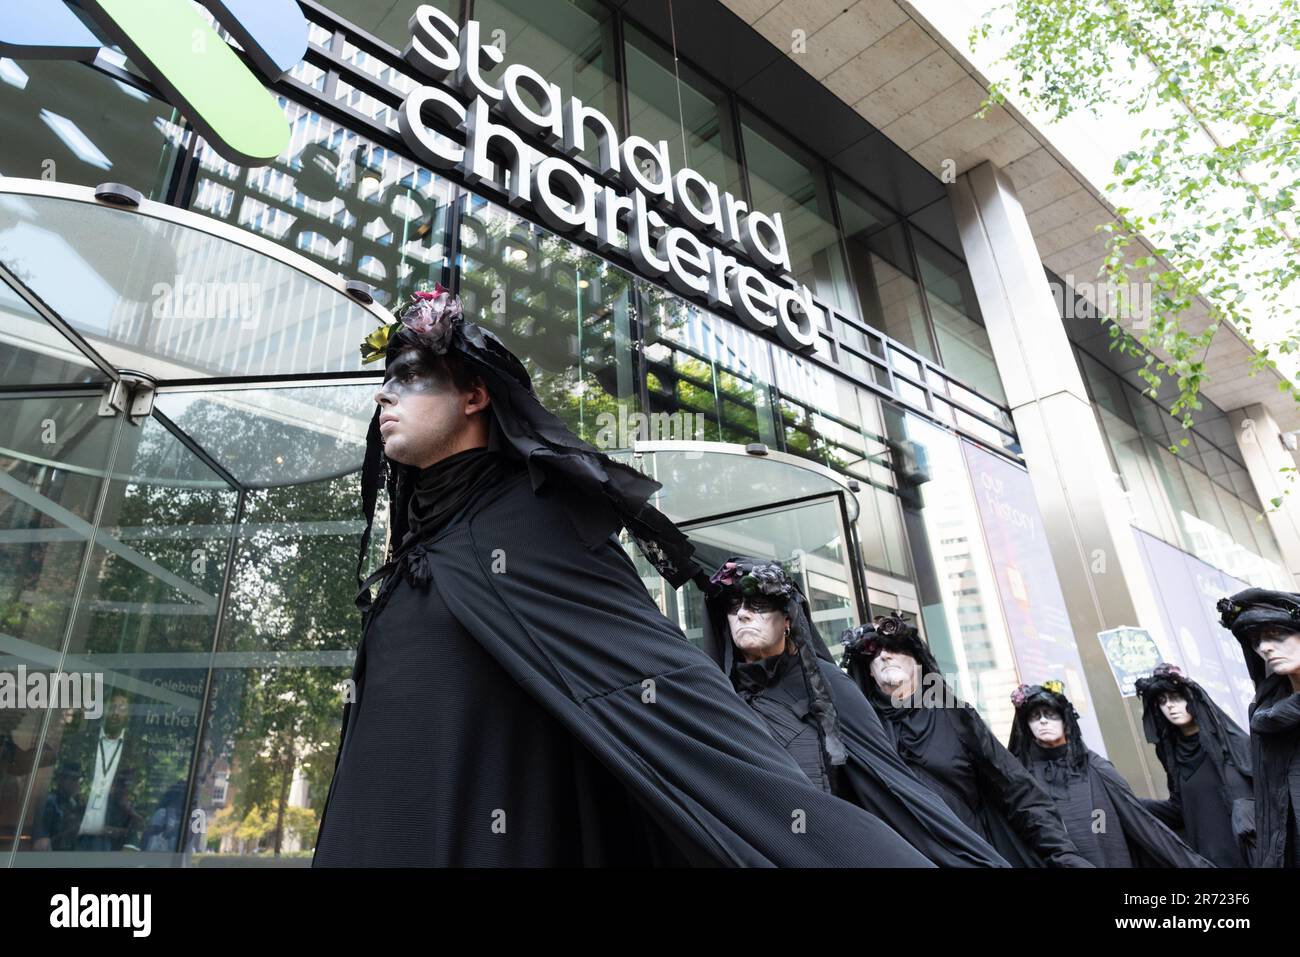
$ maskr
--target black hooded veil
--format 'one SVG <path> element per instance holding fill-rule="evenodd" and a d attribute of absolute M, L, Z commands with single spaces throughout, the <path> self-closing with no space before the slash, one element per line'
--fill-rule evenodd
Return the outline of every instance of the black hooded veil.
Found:
<path fill-rule="evenodd" d="M 859 688 L 879 718 L 898 754 L 923 782 L 930 786 L 962 820 L 984 837 L 1013 867 L 1092 867 L 1089 862 L 1078 854 L 1052 801 L 1022 765 L 999 742 L 973 707 L 957 698 L 945 681 L 933 655 L 911 626 L 896 617 L 878 620 L 891 634 L 881 634 L 869 623 L 844 633 L 844 663 L 849 678 Z M 921 664 L 922 687 L 913 700 L 896 705 L 876 684 L 870 673 L 870 661 L 885 647 L 907 652 Z"/>
<path fill-rule="evenodd" d="M 1150 677 L 1137 679 L 1136 689 L 1143 702 L 1143 726 L 1146 740 L 1153 745 L 1166 772 L 1170 797 L 1165 800 L 1141 800 L 1145 807 L 1182 836 L 1191 848 L 1220 867 L 1248 867 L 1254 835 L 1254 807 L 1249 738 L 1198 684 L 1170 665 L 1161 663 Z M 1163 693 L 1184 697 L 1199 732 L 1187 737 L 1163 715 L 1158 703 Z"/>
<path fill-rule="evenodd" d="M 1008 748 L 1034 776 L 1057 804 L 1076 847 L 1098 867 L 1140 867 L 1195 868 L 1215 866 L 1196 853 L 1143 805 L 1112 763 L 1088 748 L 1079 726 L 1077 712 L 1058 686 L 1021 686 L 1012 697 L 1017 709 Z M 1035 705 L 1046 705 L 1063 717 L 1066 744 L 1056 748 L 1041 747 L 1027 724 Z"/>
<path fill-rule="evenodd" d="M 1256 840 L 1254 866 L 1267 868 L 1300 867 L 1300 736 L 1300 693 L 1294 692 L 1286 675 L 1270 674 L 1252 642 L 1254 632 L 1262 626 L 1274 625 L 1300 633 L 1300 594 L 1251 588 L 1218 601 L 1221 626 L 1230 629 L 1241 645 L 1246 665 L 1257 691 L 1249 710 L 1251 759 L 1254 781 Z"/>
<path fill-rule="evenodd" d="M 791 705 L 795 722 L 801 717 L 816 729 L 814 755 L 796 758 L 810 778 L 828 781 L 834 794 L 870 812 L 902 836 L 932 863 L 945 867 L 1006 867 L 1006 861 L 981 837 L 963 824 L 931 790 L 912 774 L 893 749 L 876 715 L 832 658 L 809 615 L 806 598 L 792 579 L 783 576 L 788 596 L 783 606 L 791 621 L 789 638 L 795 654 L 785 656 L 790 678 L 779 691 Z M 706 589 L 704 627 L 706 652 L 737 685 L 739 662 L 726 619 L 726 602 L 733 590 L 712 581 Z M 799 728 L 789 726 L 789 719 L 757 707 L 778 742 L 791 749 Z M 741 569 L 773 565 L 764 559 L 734 555 L 726 560 Z"/>
<path fill-rule="evenodd" d="M 373 423 L 362 481 L 363 513 L 369 525 L 382 485 L 389 489 L 389 544 L 385 562 L 358 594 L 363 626 L 333 776 L 320 824 L 313 866 L 554 866 L 558 865 L 933 866 L 879 819 L 814 787 L 708 659 L 658 610 L 615 532 L 626 526 L 672 584 L 695 574 L 691 543 L 645 500 L 658 484 L 592 450 L 538 403 L 522 365 L 486 330 L 457 321 L 443 329 L 442 350 L 455 349 L 487 383 L 494 422 L 490 448 L 465 451 L 419 471 L 385 461 Z M 463 470 L 473 489 L 445 509 L 423 492 L 467 484 L 448 480 L 448 470 Z M 389 341 L 388 358 L 403 344 L 400 334 Z"/>

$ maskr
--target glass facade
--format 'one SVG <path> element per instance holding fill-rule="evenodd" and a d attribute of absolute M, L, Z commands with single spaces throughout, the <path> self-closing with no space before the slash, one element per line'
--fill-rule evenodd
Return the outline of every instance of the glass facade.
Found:
<path fill-rule="evenodd" d="M 1157 402 L 1083 350 L 1075 349 L 1111 457 L 1116 481 L 1127 504 L 1131 524 L 1254 586 L 1292 590 L 1291 576 L 1286 573 L 1278 545 L 1266 521 L 1224 413 L 1204 397 L 1193 429 L 1187 430 Z"/>
<path fill-rule="evenodd" d="M 400 301 L 418 282 L 441 281 L 462 295 L 467 315 L 496 333 L 525 362 L 541 400 L 580 436 L 613 453 L 647 434 L 620 425 L 639 415 L 651 438 L 754 447 L 806 461 L 847 501 L 823 494 L 696 521 L 687 528 L 706 560 L 757 547 L 797 561 L 818 627 L 830 643 L 861 615 L 900 609 L 918 620 L 944 666 L 971 680 L 970 698 L 1001 731 L 1016 670 L 962 455 L 963 440 L 1018 464 L 1020 449 L 962 257 L 869 191 L 870 169 L 850 178 L 629 17 L 596 0 L 439 0 L 439 9 L 483 22 L 485 39 L 614 119 L 621 131 L 667 142 L 674 164 L 687 164 L 760 211 L 782 214 L 794 274 L 830 306 L 817 357 L 803 356 L 637 275 L 617 250 L 602 257 L 410 158 L 397 131 L 396 107 L 415 82 L 399 56 L 416 1 L 326 0 L 343 21 L 312 24 L 309 57 L 274 87 L 292 128 L 289 148 L 260 168 L 230 164 L 144 88 L 82 65 L 0 61 L 0 116 L 16 134 L 0 146 L 0 173 L 37 180 L 52 157 L 61 182 L 89 185 L 112 179 L 294 253 L 325 270 L 371 283 L 380 302 Z M 114 277 L 118 311 L 102 318 L 82 306 L 88 283 L 60 291 L 46 254 L 60 242 L 79 246 L 80 219 L 32 212 L 0 193 L 0 260 L 21 280 L 47 283 L 57 311 L 117 368 L 138 352 L 159 380 L 153 414 L 138 422 L 98 414 L 105 371 L 1 281 L 0 506 L 0 667 L 103 671 L 110 699 L 101 718 L 0 710 L 0 848 L 19 866 L 54 852 L 77 864 L 124 860 L 155 865 L 309 858 L 338 740 L 343 690 L 358 639 L 351 583 L 359 540 L 357 480 L 378 377 L 355 354 L 370 316 L 358 307 L 309 297 L 309 285 L 265 263 L 255 314 L 223 327 L 202 313 L 150 323 L 150 295 L 124 295 L 131 257 L 166 261 L 193 280 L 227 280 L 245 266 L 218 242 L 158 232 L 154 248 L 104 249 L 83 258 L 81 278 Z M 1128 487 L 1159 490 L 1130 495 L 1141 526 L 1220 562 L 1276 561 L 1276 552 L 1221 447 L 1200 448 L 1197 463 L 1161 460 L 1133 402 L 1123 397 L 1124 415 L 1102 420 Z M 690 637 L 699 637 L 698 603 L 642 567 L 647 588 Z M 82 828 L 101 751 L 122 748 L 107 814 Z M 104 222 L 132 214 L 103 207 Z"/>

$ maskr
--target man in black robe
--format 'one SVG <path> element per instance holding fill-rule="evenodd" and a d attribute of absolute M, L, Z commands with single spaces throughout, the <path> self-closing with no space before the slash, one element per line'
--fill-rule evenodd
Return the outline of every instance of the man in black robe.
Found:
<path fill-rule="evenodd" d="M 1097 867 L 1118 868 L 1145 867 L 1213 867 L 1146 809 L 1111 762 L 1089 749 L 1083 739 L 1076 710 L 1065 695 L 1060 681 L 1034 685 L 1020 685 L 1011 697 L 1016 713 L 1008 749 L 1018 757 L 1056 804 L 1069 834 L 1079 852 Z"/>
<path fill-rule="evenodd" d="M 1076 850 L 1052 801 L 1022 765 L 1000 744 L 974 708 L 957 698 L 945 681 L 933 656 L 914 628 L 897 615 L 888 615 L 846 631 L 841 638 L 847 675 L 858 685 L 888 731 L 899 755 L 916 776 L 938 794 L 963 823 L 978 833 L 1015 867 L 1092 867 Z"/>
<path fill-rule="evenodd" d="M 317 839 L 313 866 L 403 865 L 520 866 L 659 864 L 929 866 L 929 861 L 877 818 L 814 787 L 707 658 L 658 611 L 616 535 L 624 527 L 675 588 L 699 574 L 688 540 L 646 501 L 659 485 L 581 441 L 539 404 L 524 366 L 489 332 L 463 319 L 457 302 L 439 288 L 416 296 L 363 346 L 363 356 L 387 361 L 362 476 L 362 563 L 383 472 L 389 500 L 387 561 L 361 587 L 362 633 L 333 777 Z"/>
<path fill-rule="evenodd" d="M 862 694 L 836 665 L 810 618 L 804 593 L 778 562 L 733 555 L 711 576 L 705 600 L 706 644 L 743 700 L 760 716 L 776 740 L 819 788 L 862 807 L 882 819 L 937 865 L 949 867 L 1003 867 L 1007 864 L 985 840 L 964 825 L 934 793 L 918 781 L 902 762 Z"/>
<path fill-rule="evenodd" d="M 1253 789 L 1248 736 L 1219 708 L 1199 684 L 1186 676 L 1177 666 L 1163 662 L 1155 667 L 1151 676 L 1137 679 L 1136 689 L 1143 702 L 1143 726 L 1147 740 L 1153 745 L 1166 772 L 1170 797 L 1165 800 L 1143 799 L 1142 804 L 1181 836 L 1191 848 L 1220 867 L 1249 867 L 1249 849 L 1253 841 Z"/>
<path fill-rule="evenodd" d="M 1251 764 L 1254 774 L 1256 847 L 1254 866 L 1270 868 L 1300 868 L 1300 594 L 1252 588 L 1218 601 L 1221 626 L 1230 629 L 1242 646 L 1245 661 L 1257 693 L 1250 707 Z"/>

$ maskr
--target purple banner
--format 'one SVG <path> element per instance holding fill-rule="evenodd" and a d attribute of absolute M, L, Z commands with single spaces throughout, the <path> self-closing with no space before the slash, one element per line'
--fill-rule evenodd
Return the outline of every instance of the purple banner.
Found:
<path fill-rule="evenodd" d="M 1249 586 L 1205 562 L 1138 529 L 1133 529 L 1155 594 L 1161 606 L 1166 632 L 1165 640 L 1156 640 L 1167 660 L 1178 665 L 1193 679 L 1200 683 L 1211 697 L 1244 728 L 1247 724 L 1247 708 L 1255 693 L 1238 644 L 1229 631 L 1219 625 L 1215 605 L 1218 599 L 1232 594 Z"/>
<path fill-rule="evenodd" d="M 1079 712 L 1081 729 L 1089 746 L 1102 755 L 1106 752 L 1074 636 L 1028 473 L 999 457 L 963 440 L 962 446 L 973 485 L 980 520 L 1021 681 L 1032 685 L 1053 678 L 1064 682 L 1067 694 Z"/>

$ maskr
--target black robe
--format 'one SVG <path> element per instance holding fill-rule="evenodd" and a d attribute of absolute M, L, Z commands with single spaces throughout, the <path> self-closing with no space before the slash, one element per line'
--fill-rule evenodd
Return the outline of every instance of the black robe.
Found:
<path fill-rule="evenodd" d="M 1252 760 L 1255 785 L 1256 866 L 1271 868 L 1300 868 L 1300 693 L 1292 691 L 1288 679 L 1280 674 L 1257 678 L 1257 695 L 1250 708 Z"/>
<path fill-rule="evenodd" d="M 815 784 L 879 816 L 935 864 L 946 867 L 1007 867 L 1006 861 L 975 831 L 965 825 L 945 804 L 912 773 L 895 752 L 880 721 L 852 681 L 830 661 L 818 656 L 815 660 L 835 705 L 838 731 L 847 752 L 846 764 L 828 767 L 809 702 L 801 659 L 795 655 L 784 655 L 732 667 L 733 681 L 742 697 L 763 718 L 774 738 L 786 749 Z"/>
<path fill-rule="evenodd" d="M 975 709 L 959 700 L 954 707 L 893 707 L 878 690 L 869 675 L 863 674 L 864 680 L 871 682 L 870 702 L 882 719 L 904 761 L 941 795 L 962 819 L 973 827 L 1016 867 L 1091 867 L 1091 863 L 1078 853 L 1053 802 L 1024 767 L 999 743 Z"/>
<path fill-rule="evenodd" d="M 1212 734 L 1205 747 L 1206 730 L 1188 736 L 1178 733 L 1157 750 L 1166 769 L 1170 797 L 1165 800 L 1142 799 L 1143 806 L 1181 836 L 1192 849 L 1219 867 L 1247 867 L 1249 863 L 1241 833 L 1248 825 L 1242 818 L 1249 814 L 1244 805 L 1253 804 L 1252 780 L 1232 760 L 1225 760 L 1223 749 L 1215 746 Z"/>
<path fill-rule="evenodd" d="M 404 540 L 398 561 L 366 616 L 354 673 L 356 700 L 345 707 L 340 749 L 317 840 L 314 866 L 656 864 L 784 866 L 932 866 L 880 819 L 813 786 L 715 666 L 661 614 L 615 536 L 584 548 L 564 507 L 549 486 L 536 493 L 523 471 L 497 485 L 477 490 L 457 515 L 430 535 Z"/>
<path fill-rule="evenodd" d="M 1078 766 L 1070 766 L 1067 748 L 1046 749 L 1028 741 L 1030 771 L 1056 802 L 1076 847 L 1098 867 L 1142 867 L 1193 868 L 1213 867 L 1212 863 L 1196 853 L 1143 805 L 1111 762 L 1087 748 Z"/>

